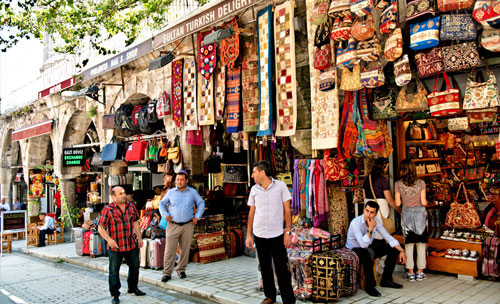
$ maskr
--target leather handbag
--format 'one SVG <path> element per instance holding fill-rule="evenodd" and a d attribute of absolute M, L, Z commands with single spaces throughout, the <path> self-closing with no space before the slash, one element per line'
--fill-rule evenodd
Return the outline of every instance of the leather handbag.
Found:
<path fill-rule="evenodd" d="M 427 97 L 427 92 L 424 86 L 417 77 L 414 83 L 416 86 L 416 91 L 412 93 L 407 92 L 407 88 L 411 85 L 404 86 L 400 91 L 397 98 L 396 105 L 396 112 L 410 112 L 426 110 L 429 108 Z"/>
<path fill-rule="evenodd" d="M 452 118 L 448 119 L 448 130 L 451 131 L 461 131 L 468 130 L 469 128 L 469 118 L 467 117 L 459 117 L 455 118 Z"/>
<path fill-rule="evenodd" d="M 95 152 L 92 157 L 91 162 L 91 166 L 102 166 L 103 164 L 102 157 L 102 153 L 100 152 Z"/>
<path fill-rule="evenodd" d="M 379 32 L 383 34 L 388 34 L 392 32 L 397 27 L 398 23 L 398 1 L 393 1 L 382 13 L 380 17 Z"/>
<path fill-rule="evenodd" d="M 375 35 L 372 39 L 364 41 L 360 41 L 357 46 L 356 52 L 357 56 L 360 60 L 367 61 L 373 61 L 378 59 L 380 54 L 382 50 L 378 39 Z"/>
<path fill-rule="evenodd" d="M 365 16 L 367 17 L 357 17 L 352 26 L 351 30 L 351 34 L 355 39 L 359 41 L 368 40 L 372 38 L 374 36 L 375 32 L 374 18 L 372 14 L 369 14 Z"/>
<path fill-rule="evenodd" d="M 474 5 L 474 9 L 472 13 L 473 18 L 479 23 L 486 29 L 491 28 L 500 28 L 500 11 L 498 8 L 498 2 L 493 0 L 477 0 Z"/>
<path fill-rule="evenodd" d="M 384 227 L 389 234 L 391 234 L 395 233 L 396 229 L 395 224 L 393 220 L 390 215 L 391 215 L 391 209 L 389 206 L 389 211 L 387 219 L 386 217 L 381 214 L 382 222 Z M 372 178 L 371 174 L 369 174 L 369 178 L 370 188 L 375 201 L 377 200 L 373 187 Z"/>
<path fill-rule="evenodd" d="M 114 124 L 114 120 L 115 114 L 105 114 L 107 115 L 103 115 L 102 120 L 102 128 L 105 129 L 114 129 L 115 125 Z"/>
<path fill-rule="evenodd" d="M 460 96 L 459 89 L 452 87 L 447 74 L 444 71 L 442 74 L 444 78 L 444 84 L 446 85 L 446 89 L 438 92 L 437 89 L 438 80 L 438 76 L 436 76 L 433 91 L 427 96 L 429 105 L 429 110 L 432 117 L 439 117 L 452 116 L 460 113 Z"/>
<path fill-rule="evenodd" d="M 436 16 L 424 21 L 410 25 L 410 48 L 415 51 L 431 48 L 435 47 L 439 45 L 440 16 Z"/>
<path fill-rule="evenodd" d="M 326 149 L 324 152 L 323 161 L 324 159 L 324 171 L 325 179 L 329 181 L 338 181 L 342 180 L 347 177 L 349 172 L 347 169 L 347 165 L 344 158 L 342 157 L 340 153 L 335 157 L 330 157 L 330 150 Z"/>
<path fill-rule="evenodd" d="M 476 42 L 466 42 L 464 43 L 447 46 L 442 47 L 444 67 L 445 72 L 453 72 L 468 69 L 477 66 L 481 63 L 478 51 Z"/>
<path fill-rule="evenodd" d="M 374 100 L 372 104 L 372 116 L 373 120 L 397 119 L 398 115 L 395 108 L 396 96 L 395 92 L 393 88 L 386 85 L 376 89 L 374 95 Z"/>
<path fill-rule="evenodd" d="M 361 86 L 368 88 L 374 88 L 383 85 L 385 82 L 385 76 L 380 62 L 378 61 L 366 62 L 362 67 L 360 75 L 361 81 Z"/>
<path fill-rule="evenodd" d="M 318 25 L 322 24 L 327 20 L 328 16 L 328 12 L 330 5 L 330 0 L 314 0 L 314 5 L 313 5 L 311 22 L 314 24 Z"/>
<path fill-rule="evenodd" d="M 352 16 L 349 11 L 345 11 L 337 14 L 333 17 L 333 21 L 331 27 L 330 39 L 336 41 L 343 41 L 348 40 L 351 36 L 351 28 L 353 23 L 352 20 Z"/>
<path fill-rule="evenodd" d="M 346 68 L 342 68 L 341 78 L 340 89 L 346 91 L 356 91 L 362 89 L 360 70 L 360 66 L 359 65 L 355 65 L 351 72 L 350 70 Z"/>
<path fill-rule="evenodd" d="M 355 39 L 351 37 L 347 42 L 347 46 L 343 48 L 343 42 L 339 42 L 339 44 L 337 48 L 336 56 L 336 64 L 337 68 L 350 68 L 359 63 L 360 59 L 357 57 L 356 50 L 356 44 Z"/>
<path fill-rule="evenodd" d="M 400 28 L 396 28 L 390 35 L 388 38 L 384 47 L 384 54 L 387 61 L 394 61 L 398 59 L 399 59 L 403 52 L 403 42 L 402 33 Z"/>
<path fill-rule="evenodd" d="M 114 135 L 111 139 L 110 143 L 105 146 L 104 147 L 101 154 L 101 160 L 104 161 L 110 161 L 121 160 L 123 157 L 124 151 L 124 147 L 122 143 L 118 142 L 117 138 Z"/>
<path fill-rule="evenodd" d="M 438 8 L 439 11 L 444 12 L 448 12 L 452 11 L 461 10 L 472 8 L 474 4 L 474 0 L 437 0 Z"/>
<path fill-rule="evenodd" d="M 464 41 L 476 40 L 477 36 L 477 29 L 474 20 L 470 14 L 447 14 L 445 15 L 441 15 L 440 38 L 441 41 L 466 40 Z"/>
<path fill-rule="evenodd" d="M 469 198 L 467 192 L 465 188 L 465 184 L 462 182 L 460 185 L 454 200 L 450 205 L 450 209 L 446 216 L 445 225 L 451 228 L 460 228 L 469 229 L 476 228 L 481 226 L 481 222 L 478 213 L 473 204 L 470 203 Z M 458 203 L 458 197 L 462 189 L 465 196 L 466 203 L 462 204 Z"/>
<path fill-rule="evenodd" d="M 410 122 L 406 130 L 405 134 L 405 138 L 408 140 L 430 140 L 434 139 L 429 123 L 421 124 L 415 121 L 411 121 L 413 122 Z"/>
<path fill-rule="evenodd" d="M 325 22 L 317 27 L 315 34 L 314 44 L 315 48 L 313 65 L 315 69 L 322 70 L 329 68 L 331 64 L 331 59 L 330 33 L 330 22 Z"/>
<path fill-rule="evenodd" d="M 500 29 L 483 29 L 481 36 L 481 46 L 485 49 L 492 52 L 500 52 Z"/>
<path fill-rule="evenodd" d="M 475 74 L 474 67 L 470 72 L 466 86 L 465 94 L 463 104 L 463 110 L 475 110 L 488 109 L 495 108 L 500 106 L 500 93 L 497 85 L 496 78 L 494 74 L 489 68 L 485 62 L 486 69 L 488 74 L 488 80 L 483 82 L 476 82 L 474 79 Z"/>
<path fill-rule="evenodd" d="M 360 17 L 370 14 L 374 6 L 374 1 L 372 0 L 350 0 L 350 11 Z"/>
<path fill-rule="evenodd" d="M 137 135 L 136 140 L 136 141 L 131 144 L 128 148 L 125 155 L 125 161 L 129 162 L 130 161 L 139 161 L 144 160 L 147 144 L 147 142 L 143 139 L 141 135 Z"/>
<path fill-rule="evenodd" d="M 319 77 L 319 90 L 322 91 L 327 91 L 331 90 L 335 88 L 336 80 L 336 69 L 337 68 L 333 67 L 329 69 L 322 72 Z"/>
<path fill-rule="evenodd" d="M 411 69 L 408 56 L 407 54 L 404 54 L 401 58 L 394 63 L 394 69 L 395 81 L 397 86 L 404 86 L 411 82 L 412 76 Z"/>
<path fill-rule="evenodd" d="M 435 47 L 430 50 L 418 53 L 415 56 L 415 62 L 417 67 L 417 71 L 420 78 L 424 78 L 440 74 L 444 71 L 444 67 L 443 56 L 442 51 L 440 47 Z"/>
<path fill-rule="evenodd" d="M 415 22 L 422 19 L 435 16 L 434 1 L 432 0 L 414 0 L 407 3 L 406 20 L 408 22 Z"/>

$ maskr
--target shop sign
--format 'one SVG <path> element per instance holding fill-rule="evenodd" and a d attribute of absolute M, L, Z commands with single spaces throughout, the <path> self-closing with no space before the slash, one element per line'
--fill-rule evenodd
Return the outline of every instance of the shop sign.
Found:
<path fill-rule="evenodd" d="M 63 167 L 74 166 L 83 166 L 84 164 L 84 159 L 85 149 L 83 148 L 64 148 L 63 151 Z"/>
<path fill-rule="evenodd" d="M 12 142 L 17 141 L 46 134 L 51 133 L 52 129 L 52 124 L 53 120 L 48 120 L 43 122 L 16 130 L 12 132 Z"/>
<path fill-rule="evenodd" d="M 46 96 L 56 93 L 74 85 L 76 82 L 76 77 L 74 76 L 61 82 L 44 90 L 43 90 L 38 93 L 38 99 L 40 99 Z"/>
<path fill-rule="evenodd" d="M 1 228 L 2 234 L 9 233 L 22 232 L 26 230 L 26 211 L 4 211 L 1 215 Z"/>
<path fill-rule="evenodd" d="M 205 10 L 181 23 L 174 26 L 157 35 L 153 39 L 154 49 L 155 49 L 175 41 L 198 31 L 217 22 L 221 22 L 228 17 L 232 16 L 241 11 L 259 2 L 261 0 L 226 0 Z"/>
<path fill-rule="evenodd" d="M 148 39 L 140 44 L 109 59 L 89 69 L 85 70 L 82 74 L 82 79 L 83 81 L 91 79 L 114 69 L 125 64 L 134 60 L 142 56 L 151 52 L 153 44 L 151 39 Z"/>

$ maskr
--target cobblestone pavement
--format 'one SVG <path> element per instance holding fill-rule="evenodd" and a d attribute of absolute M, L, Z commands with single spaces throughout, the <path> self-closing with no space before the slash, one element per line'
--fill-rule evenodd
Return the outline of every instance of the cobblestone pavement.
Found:
<path fill-rule="evenodd" d="M 7 303 L 5 296 L 14 296 L 12 303 L 49 303 L 53 304 L 60 303 L 110 303 L 110 298 L 108 287 L 108 277 L 106 273 L 52 260 L 50 261 L 19 253 L 7 254 L 0 258 L 0 291 L 4 297 L 0 297 L 0 303 Z M 139 282 L 140 289 L 146 292 L 146 296 L 139 297 L 127 294 L 126 278 L 122 278 L 121 303 L 147 303 L 152 304 L 161 303 L 197 304 L 206 303 L 210 301 L 195 298 L 177 292 L 159 288 L 143 282 Z"/>

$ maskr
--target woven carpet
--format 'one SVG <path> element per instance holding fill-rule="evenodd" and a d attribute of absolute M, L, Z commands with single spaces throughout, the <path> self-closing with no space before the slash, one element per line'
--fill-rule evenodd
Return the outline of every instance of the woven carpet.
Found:
<path fill-rule="evenodd" d="M 243 116 L 243 130 L 246 132 L 254 132 L 258 131 L 259 115 L 259 80 L 258 82 L 259 72 L 257 46 L 256 36 L 250 37 L 243 37 L 242 72 L 242 94 Z"/>
<path fill-rule="evenodd" d="M 223 65 L 217 65 L 215 73 L 215 120 L 222 120 L 224 111 L 226 87 L 226 67 Z"/>
<path fill-rule="evenodd" d="M 257 28 L 259 63 L 259 127 L 257 136 L 265 136 L 273 134 L 272 124 L 273 120 L 272 118 L 273 102 L 272 71 L 274 67 L 273 62 L 273 48 L 273 10 L 272 5 L 270 5 L 258 12 L 257 17 Z"/>
<path fill-rule="evenodd" d="M 184 75 L 183 79 L 184 85 L 183 89 L 184 105 L 184 128 L 187 130 L 198 130 L 197 107 L 197 77 L 196 64 L 194 58 L 184 58 L 184 69 L 183 71 Z"/>
<path fill-rule="evenodd" d="M 227 115 L 226 124 L 226 133 L 235 133 L 239 131 L 240 105 L 241 79 L 241 67 L 236 67 L 234 70 L 227 69 L 226 92 L 227 104 L 226 111 Z"/>
<path fill-rule="evenodd" d="M 183 82 L 182 83 L 183 75 L 183 59 L 179 59 L 172 63 L 172 100 L 172 118 L 178 128 L 181 126 L 182 118 L 182 104 L 183 96 L 182 92 Z"/>

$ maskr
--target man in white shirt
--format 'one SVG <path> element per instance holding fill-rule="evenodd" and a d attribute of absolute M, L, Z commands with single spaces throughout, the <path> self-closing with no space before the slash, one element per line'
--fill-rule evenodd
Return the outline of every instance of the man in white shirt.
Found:
<path fill-rule="evenodd" d="M 40 213 L 39 217 L 42 222 L 43 220 L 44 224 L 42 227 L 38 227 L 36 228 L 40 230 L 39 238 L 39 242 L 38 247 L 44 247 L 45 245 L 45 237 L 46 235 L 54 233 L 54 226 L 55 220 L 51 217 L 46 215 L 46 213 Z"/>
<path fill-rule="evenodd" d="M 250 208 L 248 219 L 248 225 L 246 246 L 252 249 L 254 241 L 256 246 L 261 270 L 265 297 L 267 298 L 260 304 L 270 304 L 276 302 L 276 291 L 272 263 L 273 261 L 275 269 L 281 296 L 284 304 L 291 304 L 296 302 L 291 283 L 291 274 L 287 266 L 288 260 L 286 249 L 291 245 L 291 207 L 290 209 L 291 195 L 285 183 L 271 178 L 271 169 L 270 164 L 266 161 L 259 161 L 253 165 L 252 177 L 256 183 L 252 188 L 249 197 L 248 204 Z M 284 234 L 283 227 L 283 222 L 287 223 Z"/>
<path fill-rule="evenodd" d="M 403 264 L 407 261 L 405 251 L 394 237 L 387 232 L 382 223 L 376 216 L 379 209 L 379 204 L 375 201 L 371 200 L 366 202 L 363 212 L 363 214 L 353 219 L 350 224 L 347 237 L 346 247 L 352 250 L 358 255 L 360 262 L 363 266 L 365 281 L 365 290 L 369 295 L 378 297 L 382 295 L 375 289 L 376 283 L 374 279 L 373 266 L 374 259 L 387 255 L 385 262 L 384 270 L 380 284 L 381 287 L 398 288 L 402 288 L 403 286 L 394 282 L 392 276 L 397 261 Z M 383 242 L 373 242 L 375 232 L 379 233 L 387 243 Z"/>
<path fill-rule="evenodd" d="M 1 198 L 0 205 L 0 212 L 5 211 L 10 211 L 10 205 L 7 203 L 5 198 Z"/>

